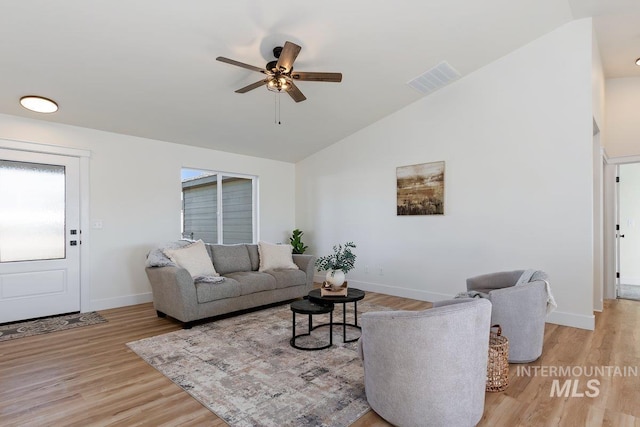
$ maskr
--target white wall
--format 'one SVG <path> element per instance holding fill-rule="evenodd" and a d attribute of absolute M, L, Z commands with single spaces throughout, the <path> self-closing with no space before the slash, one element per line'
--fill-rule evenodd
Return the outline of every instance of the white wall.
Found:
<path fill-rule="evenodd" d="M 606 80 L 606 124 L 605 135 L 606 139 L 604 144 L 609 158 L 615 158 L 640 155 L 640 120 L 638 120 L 638 111 L 640 111 L 640 77 L 633 78 L 619 78 Z"/>
<path fill-rule="evenodd" d="M 145 254 L 157 243 L 180 238 L 180 169 L 184 167 L 257 175 L 259 179 L 259 211 L 260 239 L 268 241 L 285 241 L 295 225 L 294 186 L 295 168 L 293 164 L 158 141 L 4 115 L 0 115 L 0 138 L 90 150 L 90 220 L 102 219 L 104 228 L 83 230 L 83 244 L 90 244 L 90 289 L 91 309 L 102 309 L 151 300 L 150 289 L 144 270 Z"/>
<path fill-rule="evenodd" d="M 296 164 L 296 225 L 306 233 L 313 254 L 326 255 L 333 244 L 354 240 L 357 244 L 357 268 L 347 277 L 351 284 L 365 289 L 428 300 L 446 299 L 465 289 L 466 277 L 501 270 L 539 268 L 548 272 L 559 308 L 548 320 L 558 323 L 593 329 L 593 253 L 592 36 L 591 19 L 571 22 L 472 74 Z M 397 217 L 395 211 L 395 170 L 398 166 L 445 160 L 445 216 Z"/>

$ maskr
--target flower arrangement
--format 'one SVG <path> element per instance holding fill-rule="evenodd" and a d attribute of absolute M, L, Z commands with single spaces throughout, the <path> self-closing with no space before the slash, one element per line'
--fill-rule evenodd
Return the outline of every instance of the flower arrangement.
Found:
<path fill-rule="evenodd" d="M 355 267 L 356 255 L 351 251 L 357 247 L 353 242 L 348 242 L 343 245 L 333 245 L 333 254 L 321 257 L 316 260 L 316 266 L 319 271 L 332 270 L 334 271 L 339 270 L 346 274 Z"/>

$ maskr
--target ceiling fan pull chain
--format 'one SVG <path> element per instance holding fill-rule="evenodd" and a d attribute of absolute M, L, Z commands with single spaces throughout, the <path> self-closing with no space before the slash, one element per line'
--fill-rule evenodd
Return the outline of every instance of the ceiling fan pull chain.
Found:
<path fill-rule="evenodd" d="M 281 110 L 280 108 L 281 104 L 279 94 L 276 94 L 276 95 L 278 98 L 278 124 L 281 125 Z"/>

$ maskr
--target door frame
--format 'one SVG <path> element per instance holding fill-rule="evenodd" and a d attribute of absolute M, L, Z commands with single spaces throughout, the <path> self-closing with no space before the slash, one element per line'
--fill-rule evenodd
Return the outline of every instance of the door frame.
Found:
<path fill-rule="evenodd" d="M 605 280 L 605 298 L 610 299 L 617 299 L 617 287 L 619 280 L 616 276 L 619 264 L 618 245 L 617 233 L 614 226 L 619 223 L 618 217 L 619 213 L 619 205 L 618 188 L 616 180 L 618 176 L 618 166 L 622 164 L 636 163 L 640 163 L 640 155 L 634 156 L 612 157 L 606 158 L 605 173 L 605 193 L 609 194 L 605 203 L 605 217 L 609 218 L 605 222 L 605 239 L 607 242 L 605 250 L 606 275 Z"/>
<path fill-rule="evenodd" d="M 89 199 L 90 194 L 89 189 L 89 165 L 91 152 L 87 150 L 57 146 L 53 145 L 0 138 L 0 148 L 10 150 L 75 157 L 79 158 L 80 212 L 80 228 L 81 232 L 80 259 L 79 263 L 80 271 L 80 312 L 86 312 L 91 311 L 90 287 L 90 238 Z"/>

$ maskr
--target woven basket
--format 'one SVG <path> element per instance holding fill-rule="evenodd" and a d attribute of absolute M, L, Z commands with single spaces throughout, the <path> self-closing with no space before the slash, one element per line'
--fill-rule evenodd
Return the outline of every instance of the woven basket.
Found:
<path fill-rule="evenodd" d="M 502 331 L 500 325 L 492 325 L 490 333 L 489 350 L 487 372 L 486 391 L 491 392 L 499 392 L 503 391 L 508 387 L 509 381 L 509 365 L 508 361 L 509 353 L 509 343 L 507 338 L 502 335 Z M 493 332 L 493 328 L 497 328 L 497 332 Z"/>

